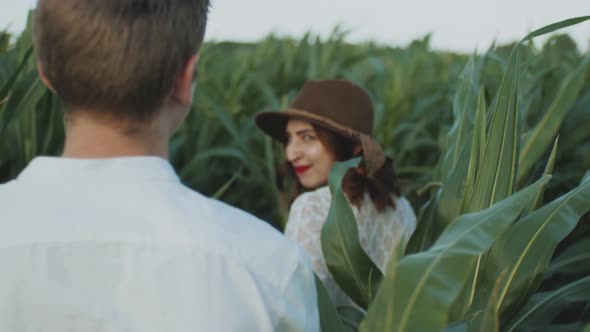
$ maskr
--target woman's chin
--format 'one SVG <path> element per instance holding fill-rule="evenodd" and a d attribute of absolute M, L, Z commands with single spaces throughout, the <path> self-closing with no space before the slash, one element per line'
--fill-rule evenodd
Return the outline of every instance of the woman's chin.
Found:
<path fill-rule="evenodd" d="M 326 185 L 328 183 L 325 181 L 315 181 L 312 179 L 307 179 L 300 177 L 299 178 L 299 182 L 304 189 L 309 190 L 313 190 L 321 187 Z"/>

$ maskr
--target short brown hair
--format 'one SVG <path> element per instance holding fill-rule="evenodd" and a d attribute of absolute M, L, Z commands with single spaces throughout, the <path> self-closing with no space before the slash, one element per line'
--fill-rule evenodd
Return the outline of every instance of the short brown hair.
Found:
<path fill-rule="evenodd" d="M 209 4 L 209 0 L 39 0 L 34 19 L 34 42 L 40 63 L 46 76 L 68 109 L 79 108 L 108 113 L 115 112 L 119 116 L 142 119 L 148 118 L 161 108 L 168 94 L 172 91 L 175 80 L 190 57 L 197 53 L 204 39 Z"/>

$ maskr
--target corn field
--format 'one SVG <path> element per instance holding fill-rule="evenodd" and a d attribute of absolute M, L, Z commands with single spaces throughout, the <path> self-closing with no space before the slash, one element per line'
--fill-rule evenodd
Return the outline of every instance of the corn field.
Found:
<path fill-rule="evenodd" d="M 483 54 L 468 55 L 431 51 L 428 36 L 401 49 L 372 44 L 346 44 L 346 32 L 336 30 L 326 41 L 309 34 L 300 40 L 282 39 L 270 36 L 256 44 L 208 43 L 203 47 L 193 109 L 170 143 L 170 159 L 185 184 L 209 196 L 215 197 L 255 214 L 282 230 L 288 207 L 275 187 L 276 167 L 284 158 L 280 147 L 256 129 L 252 116 L 258 111 L 284 108 L 307 79 L 345 78 L 360 84 L 370 93 L 376 108 L 375 134 L 387 154 L 394 158 L 404 191 L 419 215 L 418 227 L 404 255 L 389 264 L 388 270 L 381 273 L 359 246 L 356 223 L 340 187 L 341 177 L 357 160 L 336 164 L 329 178 L 333 197 L 332 208 L 345 218 L 328 217 L 322 232 L 322 246 L 329 270 L 345 292 L 363 309 L 333 307 L 320 284 L 318 288 L 322 331 L 583 331 L 590 322 L 590 133 L 590 53 L 582 53 L 567 34 L 552 35 L 542 46 L 535 43 L 534 37 L 576 24 L 589 24 L 585 16 L 541 28 L 514 45 L 492 46 Z M 58 99 L 42 85 L 36 73 L 29 27 L 17 37 L 0 32 L 0 184 L 14 178 L 35 155 L 60 155 L 64 138 L 62 106 Z M 337 258 L 343 252 L 355 259 L 345 262 Z M 335 233 L 346 234 L 344 241 L 336 241 Z"/>

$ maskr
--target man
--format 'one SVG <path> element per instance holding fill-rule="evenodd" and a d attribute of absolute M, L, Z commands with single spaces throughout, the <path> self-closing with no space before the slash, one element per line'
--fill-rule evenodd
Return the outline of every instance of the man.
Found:
<path fill-rule="evenodd" d="M 40 0 L 34 20 L 34 38 L 40 77 L 63 101 L 66 111 L 66 139 L 62 158 L 38 157 L 15 180 L 0 187 L 0 331 L 162 331 L 317 331 L 319 326 L 313 272 L 305 254 L 264 223 L 250 215 L 194 192 L 183 186 L 168 161 L 168 140 L 184 119 L 191 104 L 198 54 L 204 36 L 209 0 Z"/>

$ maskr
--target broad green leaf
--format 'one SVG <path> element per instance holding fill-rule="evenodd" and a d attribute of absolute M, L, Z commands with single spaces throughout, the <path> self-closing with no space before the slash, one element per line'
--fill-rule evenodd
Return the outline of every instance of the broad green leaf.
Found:
<path fill-rule="evenodd" d="M 279 110 L 282 106 L 280 101 L 276 94 L 275 94 L 269 81 L 264 80 L 260 75 L 254 74 L 250 74 L 250 79 L 259 90 L 263 96 L 266 104 L 272 110 Z"/>
<path fill-rule="evenodd" d="M 418 221 L 416 229 L 409 241 L 406 248 L 406 254 L 418 253 L 430 248 L 435 241 L 437 236 L 440 232 L 436 227 L 438 201 L 440 196 L 440 190 L 438 190 L 432 194 L 432 198 L 423 205 L 418 214 Z"/>
<path fill-rule="evenodd" d="M 328 178 L 329 185 L 332 196 L 331 204 L 327 219 L 322 228 L 321 237 L 322 250 L 328 269 L 340 287 L 361 307 L 367 308 L 378 288 L 382 277 L 382 273 L 371 259 L 363 250 L 360 244 L 358 230 L 355 216 L 342 188 L 342 179 L 350 168 L 359 166 L 360 158 L 356 158 L 346 162 L 338 162 L 334 164 Z"/>
<path fill-rule="evenodd" d="M 518 182 L 522 181 L 528 174 L 533 165 L 539 160 L 547 150 L 557 134 L 565 117 L 570 109 L 574 106 L 582 88 L 586 82 L 587 73 L 590 66 L 590 54 L 582 60 L 575 70 L 570 73 L 560 85 L 553 101 L 537 125 L 529 135 L 521 151 L 519 162 L 519 167 Z"/>
<path fill-rule="evenodd" d="M 556 155 L 557 155 L 557 149 L 559 140 L 559 136 L 555 139 L 554 143 L 553 148 L 545 168 L 543 174 L 548 175 L 552 175 L 554 167 Z M 533 211 L 535 210 L 542 205 L 543 201 L 543 196 L 546 188 L 544 187 L 538 194 L 530 210 Z"/>
<path fill-rule="evenodd" d="M 320 279 L 315 274 L 315 279 L 318 302 L 318 306 L 320 318 L 320 323 L 321 331 L 326 332 L 340 332 L 344 331 L 342 321 L 337 311 L 335 306 L 331 300 L 329 296 L 328 292 Z"/>
<path fill-rule="evenodd" d="M 0 133 L 4 132 L 8 126 L 24 112 L 33 112 L 36 105 L 47 89 L 43 84 L 38 77 L 37 72 L 33 71 L 26 74 L 24 78 L 16 83 L 15 87 L 10 94 L 8 101 L 1 112 Z"/>
<path fill-rule="evenodd" d="M 524 328 L 531 331 L 548 325 L 563 309 L 568 304 L 574 302 L 590 302 L 590 276 L 586 277 L 570 283 L 557 290 L 535 294 L 516 316 L 514 320 L 508 324 L 505 330 L 508 332 L 515 331 L 520 328 Z"/>
<path fill-rule="evenodd" d="M 574 228 L 583 214 L 590 210 L 590 172 L 578 187 L 547 205 L 529 214 L 511 227 L 497 240 L 487 257 L 480 289 L 483 291 L 479 294 L 484 301 L 477 301 L 479 309 L 486 304 L 490 294 L 484 294 L 484 290 L 492 288 L 502 271 L 507 270 L 507 276 L 501 287 L 498 303 L 501 313 L 509 318 L 514 312 L 518 308 L 527 301 L 539 285 L 543 274 L 559 242 L 569 234 Z"/>
<path fill-rule="evenodd" d="M 242 171 L 241 167 L 233 176 L 216 191 L 211 197 L 215 199 L 220 199 L 231 186 L 240 176 Z"/>
<path fill-rule="evenodd" d="M 467 213 L 479 211 L 469 205 L 470 199 L 476 190 L 475 184 L 478 173 L 482 168 L 485 154 L 486 140 L 487 142 L 486 133 L 486 106 L 483 86 L 480 90 L 473 134 L 469 164 L 465 186 L 463 201 L 463 205 L 461 209 L 461 213 Z"/>
<path fill-rule="evenodd" d="M 468 173 L 470 158 L 470 144 L 466 144 L 461 151 L 461 160 L 451 172 L 444 180 L 440 195 L 440 200 L 437 207 L 438 216 L 437 223 L 437 229 L 444 230 L 461 212 L 465 195 L 465 183 Z"/>
<path fill-rule="evenodd" d="M 486 117 L 485 119 L 486 107 L 483 87 L 480 91 L 477 108 L 469 161 L 469 167 L 467 173 L 467 178 L 464 184 L 464 193 L 458 192 L 455 194 L 463 196 L 462 201 L 461 213 L 478 212 L 470 210 L 469 203 L 475 189 L 475 181 L 478 170 L 481 169 L 485 150 L 486 134 Z M 474 271 L 469 277 L 463 290 L 458 297 L 450 312 L 450 320 L 457 320 L 462 318 L 472 303 L 477 285 L 481 262 L 481 255 L 476 260 Z M 463 179 L 454 178 L 455 183 L 459 183 Z M 456 187 L 456 184 L 448 183 L 451 188 Z"/>
<path fill-rule="evenodd" d="M 568 248 L 551 262 L 544 275 L 546 279 L 556 274 L 567 275 L 590 275 L 590 237 L 576 242 Z"/>
<path fill-rule="evenodd" d="M 239 129 L 231 115 L 223 106 L 214 104 L 211 108 L 214 116 L 218 119 L 225 129 L 229 135 L 233 138 L 234 142 L 239 143 L 241 142 L 240 137 L 240 133 Z"/>
<path fill-rule="evenodd" d="M 526 207 L 531 203 L 540 187 L 548 181 L 550 177 L 543 177 L 533 185 L 499 202 L 488 209 L 477 213 L 462 215 L 450 224 L 431 249 L 424 252 L 403 257 L 398 264 L 390 267 L 376 298 L 369 308 L 367 315 L 361 326 L 361 331 L 442 331 L 447 323 L 449 310 L 467 279 L 479 254 L 485 251 L 491 246 L 498 235 L 519 216 Z"/>
<path fill-rule="evenodd" d="M 8 48 L 10 46 L 10 42 L 11 36 L 8 32 L 4 31 L 0 31 L 0 53 L 5 52 Z"/>
<path fill-rule="evenodd" d="M 470 321 L 468 325 L 469 327 L 468 332 L 497 332 L 500 328 L 499 313 L 497 309 L 498 294 L 500 285 L 500 281 L 506 276 L 504 274 L 496 283 L 495 287 L 492 291 L 492 295 L 484 310 L 476 315 L 475 318 Z"/>
<path fill-rule="evenodd" d="M 8 80 L 4 83 L 0 89 L 0 105 L 4 103 L 4 101 L 8 96 L 9 92 L 12 90 L 17 79 L 23 70 L 23 69 L 27 63 L 33 52 L 32 46 L 26 53 L 20 64 Z"/>
<path fill-rule="evenodd" d="M 464 193 L 456 193 L 463 195 L 463 205 L 460 211 L 462 213 L 477 212 L 475 211 L 470 211 L 469 203 L 474 190 L 476 174 L 478 169 L 480 169 L 485 149 L 486 132 L 485 127 L 485 102 L 482 89 L 480 94 L 476 116 L 475 125 L 473 133 L 473 138 L 471 146 L 471 153 L 469 161 L 469 168 L 467 174 L 467 178 L 464 185 Z M 453 305 L 449 315 L 451 320 L 458 320 L 463 317 L 471 305 L 477 285 L 481 262 L 481 255 L 477 259 L 473 272 L 466 282 L 464 288 Z M 461 179 L 455 179 L 458 183 Z"/>
<path fill-rule="evenodd" d="M 482 65 L 482 61 L 476 61 L 476 55 L 471 55 L 463 71 L 458 79 L 457 90 L 454 96 L 453 103 L 453 114 L 454 120 L 453 125 L 449 130 L 448 138 L 449 149 L 446 154 L 443 164 L 443 174 L 449 174 L 454 167 L 460 162 L 460 152 L 462 147 L 471 140 L 474 123 L 474 111 L 476 107 L 478 95 L 479 77 Z"/>
<path fill-rule="evenodd" d="M 578 332 L 582 331 L 584 327 L 584 323 L 582 322 L 579 322 L 575 323 L 552 324 L 547 325 L 531 331 L 532 330 L 524 331 L 529 332 Z M 584 330 L 584 332 L 588 332 L 586 331 Z"/>
<path fill-rule="evenodd" d="M 542 35 L 553 32 L 560 29 L 570 26 L 575 25 L 590 19 L 590 16 L 584 16 L 580 17 L 567 19 L 556 23 L 554 23 L 546 26 L 529 33 L 526 37 L 521 40 L 521 43 Z"/>
<path fill-rule="evenodd" d="M 582 144 L 590 138 L 590 131 L 586 130 L 586 129 L 590 123 L 590 112 L 586 111 L 590 108 L 590 91 L 586 90 L 586 93 L 578 98 L 576 105 L 568 114 L 560 130 L 563 133 L 562 138 L 562 150 L 565 149 L 573 150 Z"/>
<path fill-rule="evenodd" d="M 454 323 L 447 327 L 444 331 L 447 332 L 468 332 L 468 327 L 469 327 L 468 323 L 470 322 L 466 321 L 462 321 L 460 322 Z"/>
<path fill-rule="evenodd" d="M 431 246 L 447 224 L 457 216 L 460 210 L 463 196 L 462 185 L 467 169 L 466 159 L 473 129 L 473 111 L 476 107 L 477 89 L 482 64 L 482 60 L 477 61 L 473 54 L 469 59 L 460 77 L 456 92 L 454 96 L 453 107 L 454 123 L 448 134 L 448 141 L 449 147 L 441 163 L 442 174 L 450 174 L 450 176 L 445 176 L 443 188 L 433 193 L 433 197 L 423 208 L 419 214 L 417 229 L 407 247 L 407 252 L 411 253 L 421 251 Z"/>
<path fill-rule="evenodd" d="M 483 314 L 476 316 L 475 320 L 469 325 L 469 332 L 495 332 L 499 331 L 500 325 L 499 318 L 499 314 L 496 307 L 497 303 L 497 298 L 493 296 L 482 313 Z"/>
<path fill-rule="evenodd" d="M 469 206 L 469 211 L 478 211 L 486 208 L 508 196 L 513 192 L 516 179 L 520 140 L 520 115 L 518 109 L 518 85 L 520 66 L 518 46 L 512 52 L 512 53 L 498 93 L 490 110 L 488 132 L 482 166 L 477 172 L 474 189 Z"/>
<path fill-rule="evenodd" d="M 364 312 L 354 307 L 350 306 L 338 306 L 338 312 L 342 320 L 344 327 L 345 332 L 355 332 L 359 330 L 360 324 L 364 317 Z"/>
<path fill-rule="evenodd" d="M 475 55 L 472 55 L 459 79 L 460 83 L 454 97 L 453 106 L 454 123 L 449 132 L 449 149 L 446 153 L 442 162 L 442 173 L 446 176 L 442 179 L 443 183 L 437 208 L 438 217 L 437 228 L 442 230 L 459 214 L 464 203 L 465 187 L 465 179 L 469 177 L 470 155 L 470 150 L 473 145 L 474 119 L 477 115 L 476 109 L 479 109 L 478 98 L 479 72 L 481 71 L 482 61 L 475 62 Z"/>

